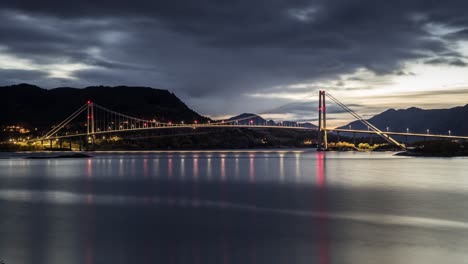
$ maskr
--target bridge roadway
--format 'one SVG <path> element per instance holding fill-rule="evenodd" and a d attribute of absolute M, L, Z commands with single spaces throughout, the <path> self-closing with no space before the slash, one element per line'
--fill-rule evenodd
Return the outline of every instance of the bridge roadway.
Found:
<path fill-rule="evenodd" d="M 92 135 L 103 135 L 116 133 L 154 130 L 165 129 L 186 129 L 209 128 L 252 128 L 287 129 L 317 131 L 317 128 L 312 128 L 296 126 L 268 125 L 242 125 L 225 122 L 227 123 L 198 124 L 169 124 L 161 123 L 157 125 L 151 125 L 147 127 L 130 128 L 126 128 L 114 130 L 99 131 L 95 131 L 94 134 L 81 133 L 75 134 L 71 134 L 40 139 L 33 139 L 30 141 L 63 139 L 65 138 L 82 137 Z M 412 133 L 398 132 L 387 132 L 382 131 L 381 134 L 386 135 L 408 136 L 433 138 L 456 139 L 468 140 L 468 136 L 445 135 L 435 134 Z M 334 132 L 370 134 L 377 134 L 379 133 L 371 130 L 338 129 L 334 128 L 327 128 L 327 132 Z"/>
<path fill-rule="evenodd" d="M 150 130 L 171 129 L 177 128 L 178 129 L 183 129 L 212 128 L 261 128 L 284 129 L 307 130 L 313 131 L 317 131 L 317 128 L 310 128 L 297 126 L 265 125 L 241 125 L 229 123 L 224 123 L 200 124 L 174 124 L 160 123 L 159 125 L 144 127 L 130 128 L 126 128 L 114 130 L 96 131 L 95 130 L 94 135 L 101 135 L 117 133 L 128 132 L 146 131 Z M 93 134 L 81 133 L 71 134 L 46 138 L 33 139 L 30 141 L 51 140 L 78 137 L 88 136 Z"/>
<path fill-rule="evenodd" d="M 393 135 L 402 136 L 426 137 L 430 138 L 434 138 L 455 139 L 462 139 L 467 140 L 468 136 L 445 135 L 437 134 L 412 133 L 400 132 L 388 132 L 384 131 L 380 132 L 376 132 L 371 130 L 363 130 L 343 129 L 327 128 L 326 130 L 329 132 L 335 132 L 354 133 L 375 134 Z"/>

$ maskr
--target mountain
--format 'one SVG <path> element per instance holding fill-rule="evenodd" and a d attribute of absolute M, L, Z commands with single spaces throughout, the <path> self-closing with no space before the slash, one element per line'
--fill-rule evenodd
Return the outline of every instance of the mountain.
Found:
<path fill-rule="evenodd" d="M 260 116 L 255 114 L 249 113 L 244 113 L 230 118 L 224 121 L 237 121 L 237 124 L 242 125 L 247 125 L 251 124 L 256 125 L 262 125 L 267 123 L 267 120 L 264 119 Z M 273 122 L 273 126 L 274 124 L 274 123 L 271 119 L 269 122 Z"/>
<path fill-rule="evenodd" d="M 256 114 L 250 113 L 244 113 L 230 118 L 224 121 L 237 121 L 237 124 L 243 125 L 247 125 L 251 124 L 256 125 L 268 125 L 273 126 L 277 125 L 286 126 L 295 126 L 299 124 L 299 126 L 309 128 L 316 128 L 318 127 L 308 122 L 304 123 L 300 123 L 293 121 L 284 121 L 278 122 L 278 123 L 272 120 L 267 120 Z"/>
<path fill-rule="evenodd" d="M 401 109 L 397 110 L 393 109 L 389 109 L 367 120 L 383 131 L 386 131 L 388 126 L 389 131 L 400 132 L 406 132 L 408 127 L 409 132 L 420 133 L 427 133 L 427 128 L 431 134 L 448 134 L 450 129 L 452 135 L 468 135 L 468 106 L 468 105 L 445 109 L 433 109 L 427 110 L 414 107 L 406 109 Z M 339 128 L 347 129 L 351 126 L 352 129 L 360 129 L 367 130 L 367 127 L 357 120 Z"/>
<path fill-rule="evenodd" d="M 27 126 L 44 128 L 61 121 L 67 117 L 76 110 L 90 100 L 100 105 L 118 112 L 132 116 L 148 119 L 155 119 L 163 122 L 168 121 L 178 122 L 184 120 L 191 120 L 206 121 L 209 119 L 202 116 L 192 110 L 172 93 L 166 90 L 157 89 L 146 87 L 135 87 L 119 86 L 115 87 L 97 86 L 88 87 L 81 89 L 65 87 L 52 89 L 45 89 L 29 84 L 21 84 L 16 85 L 0 87 L 0 95 L 3 100 L 0 104 L 0 125 L 4 125 L 21 124 Z"/>

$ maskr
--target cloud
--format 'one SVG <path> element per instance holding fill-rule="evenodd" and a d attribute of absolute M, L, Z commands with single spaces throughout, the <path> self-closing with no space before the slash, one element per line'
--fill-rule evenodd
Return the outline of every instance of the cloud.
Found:
<path fill-rule="evenodd" d="M 20 70 L 16 69 L 10 70 L 12 69 L 8 70 L 0 70 L 0 78 L 4 83 L 12 85 L 15 84 L 23 82 L 34 82 L 47 77 L 47 73 L 39 71 L 33 70 Z"/>
<path fill-rule="evenodd" d="M 462 60 L 458 58 L 433 58 L 435 59 L 426 60 L 425 63 L 427 64 L 438 65 L 442 64 L 456 66 L 463 67 L 467 66 L 467 63 Z"/>
<path fill-rule="evenodd" d="M 405 68 L 406 63 L 420 60 L 436 65 L 466 66 L 463 54 L 456 50 L 454 43 L 466 38 L 468 2 L 464 1 L 453 2 L 412 0 L 395 3 L 382 0 L 326 0 L 308 1 L 303 0 L 209 1 L 157 1 L 147 0 L 125 1 L 121 0 L 105 1 L 80 0 L 73 3 L 56 0 L 33 1 L 17 0 L 3 0 L 0 4 L 0 33 L 4 49 L 0 49 L 0 54 L 28 61 L 42 74 L 37 76 L 34 83 L 50 88 L 57 84 L 82 87 L 89 85 L 143 85 L 173 90 L 201 113 L 225 114 L 229 111 L 241 112 L 252 99 L 246 99 L 248 94 L 292 93 L 298 84 L 314 84 L 333 80 L 335 90 L 353 90 L 349 85 L 361 77 L 340 78 L 363 69 L 379 76 L 412 75 Z M 54 74 L 52 65 L 83 65 L 84 67 L 68 67 L 67 75 Z M 270 98 L 249 106 L 254 111 L 271 102 Z M 303 89 L 313 92 L 320 88 L 315 85 L 305 85 Z M 23 79 L 16 73 L 14 80 L 26 80 L 30 77 L 26 71 Z M 13 69 L 3 67 L 0 74 L 6 74 Z M 8 84 L 11 79 L 2 79 L 2 84 Z M 274 102 L 283 102 L 280 97 Z M 225 103 L 211 103 L 215 100 Z M 224 107 L 229 102 L 232 106 Z M 444 25 L 436 27 L 427 25 Z"/>
<path fill-rule="evenodd" d="M 455 40 L 464 40 L 468 39 L 468 28 L 467 28 L 449 34 L 448 37 Z"/>

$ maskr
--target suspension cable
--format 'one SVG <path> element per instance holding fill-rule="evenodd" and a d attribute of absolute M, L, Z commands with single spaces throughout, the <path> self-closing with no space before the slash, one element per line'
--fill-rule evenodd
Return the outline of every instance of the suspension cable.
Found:
<path fill-rule="evenodd" d="M 47 139 L 51 137 L 52 135 L 56 133 L 69 123 L 80 114 L 87 108 L 87 104 L 85 104 L 64 120 L 47 133 L 43 136 L 42 137 L 41 139 Z"/>
<path fill-rule="evenodd" d="M 393 144 L 401 148 L 404 148 L 400 143 L 388 135 L 383 133 L 383 131 L 382 131 L 373 125 L 351 109 L 347 106 L 341 102 L 329 93 L 326 93 L 327 97 L 347 111 L 349 113 L 354 116 L 357 120 L 366 125 L 382 138 L 389 143 Z"/>

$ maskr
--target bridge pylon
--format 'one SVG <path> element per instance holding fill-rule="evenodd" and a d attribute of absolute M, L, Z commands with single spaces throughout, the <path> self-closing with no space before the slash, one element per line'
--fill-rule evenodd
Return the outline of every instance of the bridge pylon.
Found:
<path fill-rule="evenodd" d="M 87 103 L 87 126 L 86 141 L 84 142 L 88 143 L 85 145 L 88 145 L 90 139 L 91 141 L 91 142 L 94 146 L 95 138 L 95 125 L 94 104 L 92 101 L 88 100 Z"/>
<path fill-rule="evenodd" d="M 320 150 L 326 150 L 328 147 L 327 131 L 326 126 L 326 112 L 325 91 L 323 90 L 319 90 L 319 104 L 318 111 L 319 115 L 318 128 L 317 136 L 318 134 L 317 143 L 317 149 Z"/>

